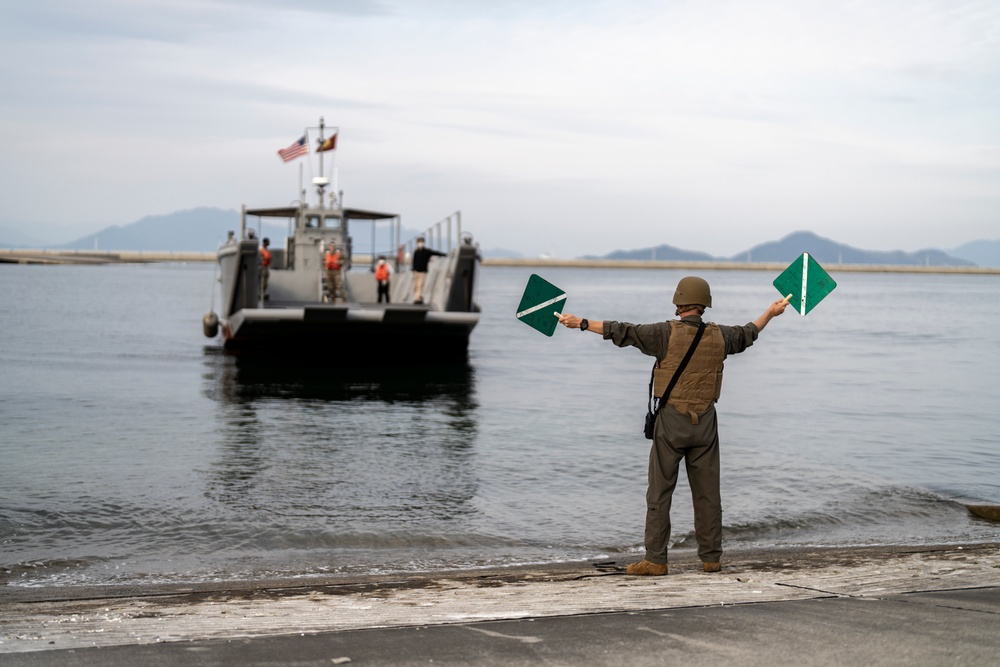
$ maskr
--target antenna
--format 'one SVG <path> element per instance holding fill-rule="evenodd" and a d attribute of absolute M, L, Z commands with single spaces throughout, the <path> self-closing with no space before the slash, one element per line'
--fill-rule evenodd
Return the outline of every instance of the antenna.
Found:
<path fill-rule="evenodd" d="M 325 121 L 322 115 L 319 120 L 319 144 L 321 147 L 325 139 L 324 135 Z M 321 150 L 319 153 L 319 169 L 320 177 L 324 177 L 323 164 L 323 153 Z"/>

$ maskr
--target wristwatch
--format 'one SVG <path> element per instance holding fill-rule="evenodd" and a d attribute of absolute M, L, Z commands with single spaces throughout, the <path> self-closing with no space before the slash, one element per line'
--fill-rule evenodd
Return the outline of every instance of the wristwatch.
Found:
<path fill-rule="evenodd" d="M 587 331 L 589 327 L 589 323 L 587 319 L 582 319 L 580 323 L 580 330 L 583 331 Z"/>

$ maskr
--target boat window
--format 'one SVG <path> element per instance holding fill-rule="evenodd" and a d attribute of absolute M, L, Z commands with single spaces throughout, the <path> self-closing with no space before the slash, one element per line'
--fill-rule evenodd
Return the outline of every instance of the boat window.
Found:
<path fill-rule="evenodd" d="M 325 228 L 336 229 L 340 227 L 340 221 L 338 217 L 333 216 L 311 215 L 307 215 L 305 218 L 305 228 Z"/>

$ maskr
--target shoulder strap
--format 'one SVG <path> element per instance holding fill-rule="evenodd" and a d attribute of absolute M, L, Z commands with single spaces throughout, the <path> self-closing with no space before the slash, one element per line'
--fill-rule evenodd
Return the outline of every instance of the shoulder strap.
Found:
<path fill-rule="evenodd" d="M 701 322 L 693 340 L 684 357 L 677 368 L 662 396 L 660 397 L 655 411 L 648 405 L 648 411 L 655 415 L 666 402 L 672 390 L 686 366 L 690 360 L 703 334 L 706 327 L 705 323 Z M 652 396 L 653 378 L 655 371 L 655 363 L 654 368 L 651 374 L 649 389 L 651 404 L 654 397 Z"/>

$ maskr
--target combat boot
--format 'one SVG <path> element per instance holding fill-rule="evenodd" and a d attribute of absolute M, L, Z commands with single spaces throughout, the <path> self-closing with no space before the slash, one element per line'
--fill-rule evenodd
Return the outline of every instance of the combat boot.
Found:
<path fill-rule="evenodd" d="M 721 562 L 705 562 L 703 566 L 704 572 L 709 573 L 713 573 L 721 571 Z"/>
<path fill-rule="evenodd" d="M 653 563 L 644 559 L 637 563 L 629 564 L 626 569 L 626 574 L 638 576 L 662 576 L 667 574 L 668 570 L 667 564 L 663 564 Z"/>

